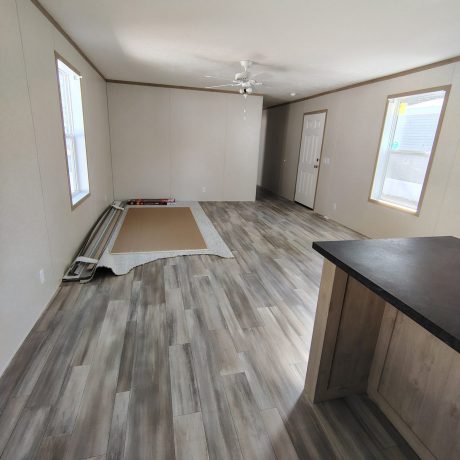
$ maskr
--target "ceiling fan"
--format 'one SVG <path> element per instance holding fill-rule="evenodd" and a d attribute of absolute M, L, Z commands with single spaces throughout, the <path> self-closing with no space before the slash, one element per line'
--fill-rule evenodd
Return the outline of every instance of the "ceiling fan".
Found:
<path fill-rule="evenodd" d="M 255 88 L 264 84 L 253 79 L 248 69 L 252 66 L 253 62 L 249 60 L 243 60 L 239 62 L 243 68 L 243 71 L 236 73 L 233 79 L 228 83 L 219 85 L 209 86 L 205 88 L 210 89 L 228 87 L 240 87 L 239 92 L 245 96 L 249 95 L 255 92 Z M 206 78 L 220 78 L 213 76 L 207 75 Z"/>

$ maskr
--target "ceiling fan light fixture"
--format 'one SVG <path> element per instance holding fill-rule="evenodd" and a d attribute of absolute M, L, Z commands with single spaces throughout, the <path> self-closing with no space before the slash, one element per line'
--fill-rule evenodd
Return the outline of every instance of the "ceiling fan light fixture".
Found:
<path fill-rule="evenodd" d="M 239 87 L 238 91 L 246 98 L 247 96 L 255 93 L 255 88 L 264 84 L 261 82 L 259 82 L 252 78 L 248 69 L 253 63 L 248 60 L 240 61 L 240 63 L 243 68 L 243 72 L 237 73 L 233 79 L 227 83 L 217 85 L 207 86 L 206 89 L 211 89 L 227 87 Z M 205 75 L 206 78 L 220 78 L 218 77 L 213 77 L 209 75 Z"/>

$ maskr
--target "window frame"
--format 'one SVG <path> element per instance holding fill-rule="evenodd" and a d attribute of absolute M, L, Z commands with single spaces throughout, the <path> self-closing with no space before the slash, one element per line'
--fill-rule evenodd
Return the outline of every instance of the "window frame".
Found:
<path fill-rule="evenodd" d="M 67 155 L 67 143 L 64 122 L 64 118 L 59 76 L 59 68 L 58 61 L 60 61 L 66 65 L 81 78 L 82 76 L 79 70 L 66 59 L 56 51 L 54 51 L 58 93 L 59 107 L 61 118 L 61 123 L 63 139 L 64 153 L 66 164 L 66 171 L 68 188 L 71 210 L 72 211 L 89 198 L 91 194 L 90 177 L 88 165 L 87 150 L 85 152 L 85 158 L 88 175 L 88 192 L 82 196 L 74 203 L 73 200 L 70 176 L 69 171 L 69 165 Z M 86 148 L 86 131 L 83 98 L 83 86 L 80 82 L 80 86 L 82 109 L 82 122 L 85 135 L 85 150 Z"/>
<path fill-rule="evenodd" d="M 440 134 L 448 100 L 451 88 L 451 85 L 446 85 L 442 86 L 432 87 L 411 91 L 388 95 L 386 99 L 386 103 L 382 122 L 373 171 L 371 179 L 368 200 L 371 203 L 383 206 L 400 211 L 413 216 L 419 217 L 425 194 Z M 442 106 L 436 131 L 434 138 L 431 152 L 424 179 L 418 203 L 417 209 L 413 210 L 397 204 L 372 198 L 372 191 L 376 176 L 379 157 L 385 126 L 385 122 L 387 117 L 390 99 L 417 95 L 425 93 L 435 92 L 438 91 L 445 91 L 445 95 Z"/>

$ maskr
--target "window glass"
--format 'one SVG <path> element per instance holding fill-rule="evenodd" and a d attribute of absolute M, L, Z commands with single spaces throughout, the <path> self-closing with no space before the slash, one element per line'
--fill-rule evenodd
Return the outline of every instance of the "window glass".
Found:
<path fill-rule="evenodd" d="M 434 91 L 392 98 L 389 98 L 371 193 L 371 199 L 397 206 L 412 212 L 418 211 L 423 188 L 427 178 L 428 170 L 446 94 L 445 90 Z"/>
<path fill-rule="evenodd" d="M 57 64 L 59 80 L 59 86 L 62 116 L 67 162 L 67 170 L 71 195 L 71 201 L 73 207 L 76 204 L 89 194 L 89 184 L 86 153 L 86 149 L 83 114 L 81 92 L 81 76 L 58 57 Z"/>

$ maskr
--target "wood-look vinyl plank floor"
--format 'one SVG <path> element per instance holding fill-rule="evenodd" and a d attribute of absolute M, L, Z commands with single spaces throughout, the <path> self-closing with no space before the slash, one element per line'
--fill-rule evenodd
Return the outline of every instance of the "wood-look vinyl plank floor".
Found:
<path fill-rule="evenodd" d="M 312 406 L 302 393 L 323 260 L 311 247 L 314 240 L 361 238 L 361 236 L 294 203 L 263 194 L 255 203 L 203 202 L 203 208 L 235 255 L 235 260 L 206 255 L 169 258 L 138 267 L 125 276 L 116 277 L 102 269 L 89 285 L 64 285 L 34 327 L 0 380 L 0 459 L 168 459 L 253 459 L 416 458 L 414 453 L 374 404 L 364 396 L 355 396 Z"/>

